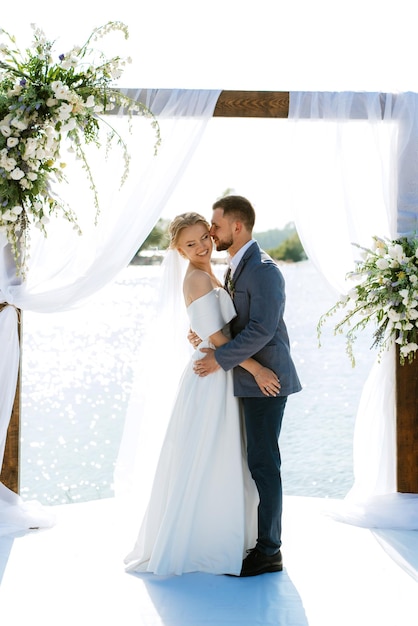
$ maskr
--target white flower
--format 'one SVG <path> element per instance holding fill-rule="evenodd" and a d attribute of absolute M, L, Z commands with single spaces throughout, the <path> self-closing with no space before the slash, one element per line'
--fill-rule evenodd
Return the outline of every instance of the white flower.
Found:
<path fill-rule="evenodd" d="M 60 99 L 66 99 L 67 96 L 69 92 L 69 90 L 68 86 L 63 84 L 62 81 L 57 80 L 59 81 L 53 81 L 51 84 L 51 88 L 54 93 L 55 98 Z"/>
<path fill-rule="evenodd" d="M 15 222 L 18 218 L 18 216 L 14 213 L 13 213 L 9 210 L 5 212 L 4 212 L 2 217 L 3 217 L 4 220 L 11 222 Z"/>
<path fill-rule="evenodd" d="M 391 321 L 396 322 L 397 322 L 401 319 L 401 315 L 396 311 L 393 309 L 389 309 L 387 313 L 387 315 Z"/>
<path fill-rule="evenodd" d="M 387 260 L 383 258 L 379 258 L 376 262 L 376 265 L 379 269 L 384 270 L 388 268 L 389 266 L 389 264 Z"/>
<path fill-rule="evenodd" d="M 14 147 L 19 143 L 19 139 L 15 137 L 9 137 L 7 140 L 7 145 L 9 148 L 13 148 Z"/>
<path fill-rule="evenodd" d="M 16 85 L 13 89 L 9 90 L 7 95 L 11 98 L 12 96 L 17 95 L 17 96 L 21 94 L 22 90 L 22 86 L 19 84 L 20 85 Z"/>
<path fill-rule="evenodd" d="M 77 124 L 75 119 L 74 118 L 70 118 L 61 128 L 61 132 L 65 134 L 76 128 Z"/>
<path fill-rule="evenodd" d="M 415 320 L 418 319 L 418 310 L 415 308 L 414 308 L 409 311 L 409 319 Z"/>
<path fill-rule="evenodd" d="M 60 120 L 62 121 L 66 121 L 71 116 L 72 110 L 72 105 L 68 103 L 62 103 L 59 108 L 58 111 L 58 115 Z"/>
<path fill-rule="evenodd" d="M 23 212 L 23 207 L 19 205 L 15 205 L 15 206 L 10 209 L 10 210 L 13 214 L 18 215 Z"/>
<path fill-rule="evenodd" d="M 20 179 L 19 183 L 22 189 L 30 190 L 33 186 L 33 184 L 25 178 L 24 177 Z"/>
<path fill-rule="evenodd" d="M 404 299 L 408 299 L 409 295 L 409 290 L 407 289 L 403 289 L 399 291 L 399 295 Z"/>
<path fill-rule="evenodd" d="M 30 167 L 31 167 L 33 172 L 38 172 L 41 168 L 41 162 L 35 159 L 30 159 Z"/>
<path fill-rule="evenodd" d="M 413 274 L 409 276 L 409 280 L 414 286 L 418 280 L 418 276 L 415 274 Z"/>
<path fill-rule="evenodd" d="M 85 106 L 88 108 L 93 108 L 95 105 L 95 99 L 93 95 L 90 95 L 85 102 Z"/>
<path fill-rule="evenodd" d="M 119 68 L 113 68 L 109 71 L 111 71 L 111 75 L 114 80 L 119 79 L 122 75 L 123 71 Z"/>
<path fill-rule="evenodd" d="M 1 127 L 0 125 L 0 130 L 1 132 L 4 137 L 8 137 L 11 135 L 12 131 L 8 125 L 2 125 Z"/>
<path fill-rule="evenodd" d="M 78 61 L 77 57 L 69 56 L 65 56 L 63 60 L 61 62 L 61 67 L 64 69 L 71 69 L 71 67 L 76 67 L 78 63 Z"/>
<path fill-rule="evenodd" d="M 13 117 L 14 116 L 10 113 L 9 113 L 1 120 L 0 121 L 0 126 L 5 125 L 9 125 L 11 120 Z"/>
<path fill-rule="evenodd" d="M 388 247 L 388 255 L 399 262 L 402 262 L 405 258 L 405 254 L 403 248 L 400 244 L 397 243 Z"/>
<path fill-rule="evenodd" d="M 35 181 L 38 177 L 37 173 L 31 171 L 27 173 L 27 178 L 32 181 Z"/>
<path fill-rule="evenodd" d="M 36 149 L 36 159 L 40 161 L 41 161 L 49 156 L 49 155 L 42 146 L 41 146 Z"/>
<path fill-rule="evenodd" d="M 28 158 L 35 153 L 36 149 L 37 149 L 38 143 L 37 139 L 29 137 L 26 141 L 25 146 L 24 158 L 26 159 Z"/>
<path fill-rule="evenodd" d="M 19 130 L 26 130 L 28 126 L 28 122 L 27 121 L 16 118 L 15 118 L 11 120 L 11 125 L 12 125 Z"/>
<path fill-rule="evenodd" d="M 55 98 L 48 98 L 46 101 L 46 106 L 50 108 L 58 104 L 58 100 Z"/>
<path fill-rule="evenodd" d="M 400 347 L 400 350 L 403 355 L 406 356 L 411 352 L 414 352 L 418 350 L 418 344 L 417 344 L 413 342 Z"/>
<path fill-rule="evenodd" d="M 11 173 L 10 175 L 13 180 L 19 180 L 25 176 L 25 173 L 18 167 L 17 167 L 11 171 Z"/>
<path fill-rule="evenodd" d="M 9 157 L 9 158 L 2 160 L 2 165 L 5 170 L 9 172 L 13 171 L 17 164 L 17 162 L 13 157 Z"/>

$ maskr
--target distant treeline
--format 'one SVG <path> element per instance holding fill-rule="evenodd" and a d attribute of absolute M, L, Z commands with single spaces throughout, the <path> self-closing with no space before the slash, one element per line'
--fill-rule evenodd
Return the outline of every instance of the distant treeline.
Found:
<path fill-rule="evenodd" d="M 290 222 L 282 229 L 274 229 L 262 232 L 254 232 L 254 237 L 259 243 L 261 248 L 270 254 L 275 260 L 290 261 L 297 262 L 306 259 L 306 255 L 296 230 L 294 223 Z M 159 219 L 159 220 L 137 252 L 136 257 L 142 252 L 146 250 L 163 250 L 167 248 L 169 242 L 168 231 L 170 220 Z"/>
<path fill-rule="evenodd" d="M 258 242 L 261 248 L 267 252 L 273 259 L 277 260 L 298 262 L 307 258 L 296 229 L 294 223 L 290 222 L 282 229 L 274 229 L 258 233 L 254 231 L 254 237 Z"/>

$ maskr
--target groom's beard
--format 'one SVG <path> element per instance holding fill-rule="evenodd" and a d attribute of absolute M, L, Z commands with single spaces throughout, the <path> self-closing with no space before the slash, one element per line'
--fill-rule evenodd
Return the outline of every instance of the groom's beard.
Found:
<path fill-rule="evenodd" d="M 232 239 L 225 241 L 226 240 L 223 241 L 218 239 L 218 240 L 214 242 L 217 251 L 224 251 L 229 249 L 233 244 L 233 243 Z"/>

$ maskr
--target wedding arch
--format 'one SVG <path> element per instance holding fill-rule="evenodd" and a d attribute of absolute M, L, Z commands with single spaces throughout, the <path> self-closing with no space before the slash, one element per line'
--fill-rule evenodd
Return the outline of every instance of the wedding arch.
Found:
<path fill-rule="evenodd" d="M 52 237 L 66 236 L 58 225 L 48 240 L 37 239 L 33 245 L 35 253 L 28 285 L 16 283 L 6 246 L 1 249 L 0 268 L 0 337 L 2 349 L 0 359 L 2 396 L 12 399 L 13 409 L 10 424 L 3 404 L 3 445 L 5 449 L 1 481 L 14 491 L 18 492 L 20 394 L 16 377 L 18 370 L 18 310 L 59 311 L 86 297 L 105 284 L 128 262 L 157 220 L 164 204 L 190 160 L 211 116 L 238 117 L 287 118 L 294 125 L 295 137 L 290 155 L 295 177 L 295 222 L 305 250 L 316 266 L 339 292 L 343 291 L 345 273 L 351 269 L 354 258 L 352 241 L 367 245 L 372 235 L 393 237 L 417 232 L 418 215 L 418 95 L 413 93 L 396 94 L 382 93 L 273 92 L 127 89 L 131 97 L 147 105 L 161 123 L 164 142 L 158 159 L 140 166 L 134 183 L 121 197 L 113 194 L 111 201 L 125 204 L 120 212 L 109 210 L 97 230 L 88 232 L 84 242 L 70 240 L 78 259 L 62 285 L 44 270 L 60 254 L 59 269 L 63 271 L 70 261 Z M 418 477 L 417 362 L 401 366 L 392 350 L 373 370 L 365 386 L 365 398 L 359 410 L 365 413 L 366 428 L 360 425 L 356 435 L 361 447 L 374 447 L 374 462 L 370 462 L 370 448 L 354 460 L 359 469 L 356 478 L 360 491 L 367 495 L 391 492 L 418 493 Z M 319 163 L 315 155 L 320 144 L 328 149 L 328 161 Z M 108 251 L 114 245 L 115 237 L 124 241 L 110 262 Z M 147 144 L 148 138 L 141 136 L 141 145 Z M 373 186 L 365 188 L 372 176 Z"/>

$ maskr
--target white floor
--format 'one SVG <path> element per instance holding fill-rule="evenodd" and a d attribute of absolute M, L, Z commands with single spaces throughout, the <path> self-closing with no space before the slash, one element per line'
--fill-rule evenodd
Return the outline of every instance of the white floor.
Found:
<path fill-rule="evenodd" d="M 3 626 L 99 626 L 131 624 L 151 626 L 418 626 L 418 531 L 372 531 L 334 521 L 323 514 L 330 501 L 312 498 L 285 497 L 283 545 L 284 572 L 244 579 L 191 573 L 180 577 L 158 577 L 124 573 L 123 558 L 131 547 L 133 537 L 129 532 L 114 499 L 56 507 L 57 523 L 51 530 L 29 532 L 21 537 L 0 537 L 0 621 Z"/>

